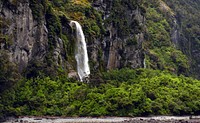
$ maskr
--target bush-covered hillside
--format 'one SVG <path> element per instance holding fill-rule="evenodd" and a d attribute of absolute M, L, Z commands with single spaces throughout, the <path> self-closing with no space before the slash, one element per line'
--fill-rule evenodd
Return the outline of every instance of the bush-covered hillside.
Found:
<path fill-rule="evenodd" d="M 146 23 L 147 29 L 146 36 L 146 40 L 144 43 L 144 47 L 146 51 L 146 63 L 148 68 L 167 70 L 177 74 L 183 74 L 187 75 L 188 74 L 189 66 L 189 62 L 188 57 L 179 50 L 176 45 L 172 40 L 171 34 L 173 30 L 173 28 L 174 14 L 172 10 L 168 9 L 163 11 L 162 9 L 168 5 L 164 3 L 160 0 L 152 0 L 150 1 L 146 1 L 147 6 Z"/>
<path fill-rule="evenodd" d="M 199 22 L 200 14 L 200 1 L 198 0 L 175 0 L 177 1 L 171 0 L 164 0 L 176 14 L 176 18 L 179 26 L 179 40 L 178 44 L 180 49 L 190 58 L 191 65 L 190 70 L 192 76 L 200 78 L 199 77 L 199 73 L 200 67 L 199 65 L 200 61 L 199 57 L 200 43 L 200 20 Z"/>

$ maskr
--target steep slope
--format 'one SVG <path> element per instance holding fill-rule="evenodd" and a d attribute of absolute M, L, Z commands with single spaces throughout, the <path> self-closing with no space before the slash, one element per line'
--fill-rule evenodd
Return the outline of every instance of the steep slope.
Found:
<path fill-rule="evenodd" d="M 102 59 L 104 62 L 103 64 L 105 68 L 110 69 L 128 67 L 134 68 L 138 68 L 143 66 L 143 60 L 144 58 L 142 44 L 144 40 L 144 26 L 145 20 L 144 16 L 145 12 L 141 2 L 132 0 L 132 1 L 128 0 L 102 1 L 98 0 L 93 3 L 94 8 L 100 12 L 102 13 L 103 23 L 103 25 L 105 29 L 105 33 L 103 34 L 101 39 L 97 39 L 101 42 L 102 48 L 102 55 L 103 53 Z"/>
<path fill-rule="evenodd" d="M 55 0 L 51 1 L 45 0 L 22 0 L 18 1 L 12 0 L 7 1 L 3 0 L 0 4 L 0 14 L 1 32 L 0 36 L 1 42 L 1 52 L 7 56 L 9 62 L 2 61 L 2 68 L 6 69 L 7 64 L 12 64 L 14 69 L 13 74 L 22 74 L 28 78 L 40 76 L 52 75 L 56 76 L 61 74 L 65 75 L 76 76 L 76 62 L 74 56 L 75 38 L 74 33 L 69 24 L 69 20 L 77 20 L 82 24 L 88 47 L 91 71 L 94 75 L 102 71 L 125 67 L 134 68 L 139 68 L 143 67 L 147 68 L 156 69 L 167 70 L 177 74 L 182 74 L 189 75 L 193 74 L 198 76 L 198 40 L 198 35 L 199 26 L 195 16 L 189 15 L 195 20 L 189 22 L 189 18 L 185 14 L 192 12 L 198 15 L 198 1 L 194 1 L 190 2 L 186 0 L 184 5 L 179 1 L 176 1 L 174 5 L 169 2 L 160 0 L 158 1 L 154 0 L 148 1 L 144 0 L 140 1 L 134 0 L 113 0 L 107 1 L 97 0 L 93 1 L 81 0 L 74 1 L 74 0 L 67 1 Z M 186 12 L 182 11 L 181 7 L 186 9 Z M 4 72 L 1 77 L 4 78 L 6 72 Z M 195 23 L 194 27 L 191 23 Z"/>
<path fill-rule="evenodd" d="M 199 20 L 200 14 L 200 0 L 175 0 L 177 1 L 169 0 L 165 0 L 165 1 L 175 13 L 175 17 L 177 21 L 178 27 L 178 32 L 177 47 L 179 48 L 190 58 L 191 66 L 190 70 L 191 74 L 189 74 L 199 78 L 200 68 L 199 69 L 200 65 L 200 52 L 199 54 L 200 48 L 200 43 L 199 45 L 200 39 L 200 24 Z"/>
<path fill-rule="evenodd" d="M 69 20 L 76 20 L 82 25 L 88 47 L 89 59 L 92 77 L 96 77 L 102 71 L 125 67 L 134 68 L 139 68 L 143 67 L 153 69 L 167 70 L 177 74 L 182 74 L 190 76 L 194 75 L 198 76 L 198 64 L 199 60 L 198 56 L 199 52 L 198 37 L 199 24 L 197 20 L 198 14 L 198 1 L 186 2 L 182 5 L 181 1 L 177 1 L 172 4 L 168 1 L 156 0 L 147 1 L 127 0 L 119 0 L 103 1 L 99 0 L 91 1 L 84 0 L 70 1 L 52 0 L 54 1 L 26 0 L 15 1 L 13 0 L 4 0 L 0 2 L 0 18 L 1 32 L 0 36 L 1 44 L 1 61 L 3 72 L 1 72 L 1 80 L 2 85 L 9 85 L 20 78 L 19 74 L 28 78 L 40 76 L 55 76 L 62 75 L 77 76 L 76 72 L 76 62 L 74 57 L 75 37 L 74 33 L 69 24 Z M 195 14 L 189 14 L 191 18 L 195 18 L 191 21 L 186 14 L 192 12 Z M 14 69 L 9 72 L 10 65 Z M 185 8 L 185 12 L 180 8 Z M 3 60 L 5 55 L 7 59 Z"/>
<path fill-rule="evenodd" d="M 159 1 L 155 0 L 151 0 L 153 1 L 146 1 L 147 9 L 146 22 L 147 30 L 146 37 L 146 41 L 144 44 L 145 49 L 146 53 L 146 61 L 147 67 L 155 69 L 168 70 L 174 73 L 179 74 L 183 74 L 187 75 L 188 74 L 189 66 L 188 58 L 179 50 L 178 51 L 177 42 L 176 44 L 177 37 L 174 33 L 177 31 L 175 21 L 175 15 L 173 11 L 167 4 L 160 0 Z"/>
<path fill-rule="evenodd" d="M 127 67 L 138 68 L 143 66 L 143 56 L 142 43 L 144 40 L 143 36 L 144 14 L 144 9 L 141 2 L 133 1 L 132 2 L 119 0 L 115 1 L 98 1 L 92 2 L 77 0 L 79 1 L 65 1 L 55 0 L 51 1 L 39 0 L 22 0 L 18 1 L 12 0 L 4 0 L 0 2 L 1 30 L 1 51 L 8 55 L 9 62 L 16 65 L 16 68 L 19 72 L 24 74 L 27 78 L 46 75 L 52 75 L 64 74 L 76 71 L 76 64 L 74 56 L 74 47 L 75 37 L 69 24 L 69 20 L 76 20 L 80 22 L 83 27 L 84 32 L 88 46 L 90 60 L 90 64 L 92 71 L 96 71 L 110 69 Z"/>

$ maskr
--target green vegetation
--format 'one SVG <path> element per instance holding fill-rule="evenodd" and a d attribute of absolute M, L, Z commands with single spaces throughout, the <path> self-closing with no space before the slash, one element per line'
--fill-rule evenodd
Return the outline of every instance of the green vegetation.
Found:
<path fill-rule="evenodd" d="M 48 36 L 49 42 L 48 40 L 49 44 L 48 42 L 49 46 L 49 50 L 52 51 L 56 46 L 56 41 L 57 41 L 59 40 L 55 38 L 61 37 L 62 27 L 60 26 L 62 26 L 59 18 L 53 11 L 53 9 L 50 5 L 49 8 L 48 8 L 45 16 L 47 21 L 47 26 L 49 33 L 48 31 Z"/>
<path fill-rule="evenodd" d="M 30 0 L 30 7 L 32 11 L 33 17 L 38 23 L 39 24 L 41 24 L 41 20 L 43 20 L 44 16 L 43 15 L 45 14 L 47 5 L 47 0 Z"/>
<path fill-rule="evenodd" d="M 9 19 L 5 19 L 1 17 L 0 18 L 0 42 L 1 46 L 0 51 L 0 93 L 7 89 L 8 88 L 12 87 L 13 84 L 17 82 L 20 78 L 20 76 L 18 72 L 18 69 L 16 64 L 9 61 L 9 54 L 8 56 L 9 51 L 8 50 L 13 43 L 12 39 L 13 37 L 13 35 L 5 34 L 5 30 L 7 30 L 9 28 L 10 24 L 11 23 Z"/>
<path fill-rule="evenodd" d="M 137 39 L 138 38 L 135 37 L 127 39 L 126 44 L 127 45 L 137 45 Z"/>
<path fill-rule="evenodd" d="M 48 53 L 44 61 L 30 61 L 25 72 L 25 77 L 21 80 L 18 70 L 15 64 L 9 62 L 7 50 L 0 50 L 0 117 L 14 115 L 18 116 L 22 115 L 47 116 L 137 116 L 160 115 L 193 115 L 200 113 L 200 81 L 186 77 L 180 74 L 187 74 L 189 68 L 188 59 L 182 52 L 175 47 L 171 40 L 170 33 L 172 30 L 172 19 L 167 17 L 159 8 L 159 2 L 156 0 L 144 1 L 146 0 L 113 0 L 110 12 L 110 16 L 103 22 L 102 18 L 102 14 L 93 8 L 90 1 L 86 0 L 30 0 L 30 5 L 34 19 L 38 22 L 38 26 L 43 23 L 40 21 L 45 19 L 45 23 L 48 29 Z M 83 27 L 84 33 L 87 39 L 88 43 L 92 43 L 97 39 L 101 39 L 105 33 L 103 23 L 105 27 L 112 24 L 116 30 L 119 37 L 131 36 L 126 41 L 126 45 L 138 45 L 136 34 L 143 32 L 145 28 L 141 27 L 137 19 L 127 18 L 127 9 L 141 11 L 140 14 L 146 16 L 146 24 L 145 41 L 143 45 L 145 52 L 145 58 L 148 69 L 138 69 L 134 70 L 128 69 L 114 70 L 102 73 L 95 71 L 91 83 L 85 84 L 72 79 L 66 78 L 67 74 L 66 66 L 61 66 L 58 60 L 58 65 L 54 62 L 53 55 L 54 51 L 61 38 L 63 42 L 63 51 L 61 51 L 63 58 L 57 58 L 67 62 L 73 67 L 75 63 L 74 58 L 74 42 L 73 31 L 69 25 L 69 20 L 75 20 L 80 22 Z M 12 44 L 11 40 L 12 36 L 3 33 L 9 26 L 10 22 L 0 17 L 0 43 L 5 44 L 3 49 L 7 49 Z M 199 45 L 199 29 L 191 24 L 188 20 L 183 22 L 183 32 L 188 34 L 186 37 L 195 41 Z M 98 57 L 100 65 L 100 71 L 104 71 L 102 57 L 103 53 L 100 47 L 98 47 Z M 13 7 L 19 3 L 15 0 L 10 3 Z M 90 66 L 95 66 L 95 62 L 91 61 Z M 195 4 L 193 7 L 197 7 Z"/>
<path fill-rule="evenodd" d="M 23 80 L 16 84 L 14 88 L 5 91 L 1 96 L 0 108 L 2 112 L 1 113 L 5 115 L 30 115 L 39 116 L 43 115 L 58 116 L 133 116 L 156 115 L 184 115 L 197 114 L 199 113 L 200 103 L 199 97 L 200 93 L 200 81 L 182 76 L 176 76 L 164 71 L 144 69 L 130 70 L 132 69 L 124 69 L 120 70 L 115 70 L 101 74 L 103 81 L 97 85 L 92 83 L 86 84 L 69 79 L 65 77 L 59 77 L 52 79 L 48 77 Z"/>
<path fill-rule="evenodd" d="M 92 41 L 92 39 L 98 37 L 96 36 L 100 36 L 100 34 L 103 30 L 101 15 L 101 14 L 94 9 L 91 5 L 91 3 L 86 0 L 73 0 L 69 1 L 67 0 L 63 2 L 62 0 L 54 0 L 48 3 L 52 6 L 53 10 L 57 16 L 59 15 L 63 15 L 67 17 L 71 20 L 74 20 L 80 22 L 83 27 L 84 32 L 86 36 L 87 38 L 88 36 L 89 41 Z"/>
<path fill-rule="evenodd" d="M 12 39 L 12 38 L 14 36 L 10 35 L 4 33 L 6 29 L 7 30 L 9 28 L 10 24 L 11 23 L 9 19 L 7 19 L 0 17 L 0 43 L 4 43 L 4 45 L 5 43 L 4 48 L 7 49 L 13 44 Z"/>
<path fill-rule="evenodd" d="M 144 47 L 146 52 L 146 59 L 147 67 L 150 68 L 170 71 L 174 73 L 187 75 L 188 74 L 189 64 L 187 56 L 185 55 L 179 50 L 175 47 L 171 40 L 171 35 L 170 33 L 172 29 L 171 21 L 173 20 L 160 10 L 160 4 L 162 4 L 158 1 L 152 0 L 151 2 L 147 1 L 147 6 L 148 4 L 146 16 L 147 18 L 147 27 L 146 40 L 148 40 L 144 43 Z"/>
<path fill-rule="evenodd" d="M 16 64 L 13 63 L 9 61 L 7 53 L 9 52 L 6 51 L 0 51 L 0 93 L 1 93 L 5 90 L 11 87 L 12 87 L 13 84 L 17 83 L 17 82 L 20 78 L 20 77 Z"/>
<path fill-rule="evenodd" d="M 116 0 L 110 3 L 112 7 L 111 8 L 109 17 L 105 20 L 105 26 L 113 25 L 113 26 L 117 31 L 117 33 L 119 37 L 123 37 L 130 36 L 130 34 L 137 34 L 141 32 L 142 31 L 142 27 L 139 24 L 138 20 L 135 18 L 136 14 L 130 15 L 127 15 L 128 12 L 130 14 L 129 11 L 139 9 L 137 8 L 141 9 L 141 13 L 141 14 L 145 14 L 146 11 L 142 11 L 143 10 L 145 10 L 142 5 L 143 1 L 131 0 Z"/>
<path fill-rule="evenodd" d="M 199 55 L 198 57 L 198 52 L 195 52 L 200 50 L 200 20 L 199 22 L 200 14 L 200 5 L 199 7 L 200 1 L 198 0 L 175 0 L 177 1 L 171 0 L 164 0 L 176 14 L 176 18 L 178 23 L 180 32 L 179 47 L 190 59 L 191 65 L 190 69 L 191 73 L 192 76 L 200 78 L 199 73 L 200 68 L 199 70 L 198 64 L 200 63 Z"/>

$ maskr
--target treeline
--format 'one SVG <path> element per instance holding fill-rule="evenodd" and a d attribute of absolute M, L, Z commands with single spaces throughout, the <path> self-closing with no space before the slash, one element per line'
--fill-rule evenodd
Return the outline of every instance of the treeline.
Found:
<path fill-rule="evenodd" d="M 120 70 L 115 70 L 103 73 L 101 74 L 102 79 L 101 83 L 95 84 L 92 82 L 87 84 L 63 77 L 59 77 L 51 79 L 50 77 L 31 79 L 27 80 L 25 79 L 16 84 L 14 88 L 8 90 L 1 94 L 0 107 L 0 116 L 14 116 L 26 115 L 31 116 L 64 116 L 137 116 L 160 115 L 186 115 L 199 114 L 200 104 L 200 81 L 182 76 L 176 76 L 164 71 L 144 69 L 130 70 L 132 69 L 124 69 Z"/>

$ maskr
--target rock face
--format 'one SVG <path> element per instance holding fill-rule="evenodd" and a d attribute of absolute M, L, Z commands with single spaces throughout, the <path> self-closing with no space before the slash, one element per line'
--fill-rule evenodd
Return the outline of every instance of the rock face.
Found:
<path fill-rule="evenodd" d="M 76 64 L 74 56 L 73 32 L 69 25 L 69 19 L 64 14 L 63 15 L 61 10 L 54 12 L 56 10 L 52 7 L 54 3 L 59 7 L 61 3 L 51 2 L 36 0 L 0 0 L 0 52 L 7 52 L 9 61 L 16 64 L 20 72 L 26 71 L 27 65 L 29 70 L 33 66 L 34 61 L 41 63 L 39 64 L 34 64 L 42 69 L 47 67 L 47 71 L 54 71 L 54 69 L 61 68 L 65 71 L 74 73 Z M 86 39 L 90 65 L 92 73 L 99 70 L 107 70 L 126 67 L 135 68 L 145 67 L 143 44 L 146 35 L 145 18 L 145 10 L 142 5 L 143 1 L 131 0 L 96 0 L 91 4 L 93 9 L 83 11 L 80 15 L 85 14 L 85 18 L 87 13 L 94 12 L 93 7 L 101 17 L 103 21 L 95 22 L 98 26 L 103 28 L 98 36 L 94 37 L 87 35 Z M 189 15 L 194 18 L 194 23 L 190 22 L 189 19 L 185 19 L 190 11 L 186 13 L 181 10 L 178 5 L 174 6 L 173 2 L 160 0 L 160 11 L 164 13 L 166 18 L 171 18 L 170 24 L 172 29 L 171 32 L 171 40 L 177 49 L 181 49 L 191 60 L 191 64 L 190 73 L 199 76 L 199 69 L 200 65 L 199 56 L 200 56 L 199 49 L 199 28 L 197 28 L 199 25 L 195 23 L 195 15 Z M 199 7 L 194 4 L 189 4 L 188 0 L 188 5 L 180 4 L 184 7 L 189 8 L 188 6 L 194 6 L 193 9 L 198 14 Z M 79 16 L 77 13 L 72 11 L 71 14 Z M 33 69 L 33 71 L 37 71 L 39 69 Z M 80 3 L 76 2 L 75 6 Z M 49 8 L 48 4 L 52 4 Z M 68 2 L 64 1 L 63 4 Z M 197 4 L 200 1 L 196 1 Z"/>
<path fill-rule="evenodd" d="M 0 2 L 0 9 L 1 31 L 1 42 L 0 40 L 1 47 L 1 51 L 7 52 L 8 55 L 11 62 L 16 64 L 21 74 L 25 71 L 29 71 L 31 77 L 35 72 L 39 74 L 38 69 L 43 72 L 51 73 L 56 68 L 51 66 L 57 66 L 61 65 L 63 67 L 66 63 L 65 53 L 63 40 L 56 34 L 53 35 L 53 43 L 48 39 L 52 36 L 49 28 L 52 24 L 48 24 L 47 20 L 51 20 L 52 18 L 46 11 L 36 7 L 44 8 L 41 3 L 30 3 L 34 1 L 28 0 L 22 0 L 18 1 L 12 0 L 6 1 L 8 0 L 4 0 Z M 53 68 L 48 69 L 49 66 Z M 46 68 L 48 70 L 42 70 Z"/>
<path fill-rule="evenodd" d="M 40 25 L 39 26 L 38 22 L 33 19 L 32 10 L 30 9 L 28 0 L 24 0 L 20 2 L 15 2 L 14 0 L 11 0 L 7 1 L 1 1 L 0 6 L 0 17 L 3 22 L 1 23 L 5 25 L 5 20 L 7 23 L 6 28 L 1 29 L 1 34 L 5 35 L 9 38 L 7 40 L 3 40 L 0 42 L 1 44 L 1 49 L 5 49 L 5 50 L 9 51 L 9 57 L 10 61 L 15 63 L 19 66 L 19 70 L 22 72 L 24 69 L 32 59 L 43 60 L 46 53 L 47 43 L 48 39 L 47 35 L 48 31 L 45 25 L 45 20 L 42 20 Z M 10 45 L 5 46 L 10 39 Z"/>
<path fill-rule="evenodd" d="M 190 60 L 190 73 L 191 75 L 197 77 L 195 78 L 200 78 L 200 58 L 200 46 L 199 42 L 200 40 L 199 38 L 200 24 L 198 23 L 199 19 L 198 20 L 200 14 L 199 9 L 200 11 L 199 3 L 200 5 L 200 0 L 190 1 L 192 0 L 185 0 L 183 1 L 179 0 L 176 2 L 175 2 L 172 0 L 162 0 L 174 11 L 175 15 L 174 28 L 173 27 L 174 31 L 172 37 L 173 40 L 179 49 L 183 51 L 182 52 L 188 56 Z M 181 3 L 185 2 L 184 3 L 184 4 Z"/>
<path fill-rule="evenodd" d="M 45 13 L 41 14 L 40 18 L 34 18 L 34 13 L 39 15 L 41 10 L 34 10 L 31 6 L 35 5 L 28 0 L 19 0 L 21 1 L 10 0 L 8 1 L 4 0 L 0 2 L 0 13 L 1 25 L 5 25 L 1 30 L 1 35 L 7 36 L 6 38 L 2 38 L 1 43 L 1 50 L 5 50 L 8 51 L 10 61 L 16 63 L 21 73 L 22 72 L 27 69 L 25 68 L 34 61 L 39 61 L 45 63 L 47 59 L 52 59 L 52 64 L 59 66 L 65 67 L 70 71 L 74 69 L 72 64 L 77 64 L 67 62 L 65 47 L 65 45 L 59 33 L 53 34 L 53 41 L 51 40 L 52 36 L 52 27 L 57 26 L 48 22 L 53 18 L 51 14 Z M 141 7 L 133 5 L 136 3 L 129 3 L 128 0 L 123 1 L 105 0 L 98 0 L 93 3 L 93 7 L 100 12 L 103 12 L 102 17 L 104 22 L 101 24 L 105 27 L 105 32 L 101 34 L 101 37 L 97 38 L 91 43 L 88 44 L 89 57 L 90 61 L 94 63 L 92 69 L 94 70 L 102 68 L 109 69 L 120 68 L 125 67 L 138 68 L 143 66 L 143 56 L 142 43 L 144 40 L 144 36 L 142 28 L 144 25 L 145 19 L 141 12 Z M 66 30 L 65 33 L 70 33 L 70 27 L 62 26 L 63 30 Z M 53 43 L 53 50 L 50 51 L 50 49 Z M 6 20 L 6 23 L 2 22 Z M 123 9 L 119 11 L 118 9 Z"/>
<path fill-rule="evenodd" d="M 105 28 L 105 33 L 102 38 L 97 40 L 99 41 L 98 46 L 100 45 L 102 49 L 102 59 L 104 66 L 108 69 L 120 68 L 125 67 L 138 68 L 143 66 L 143 61 L 144 59 L 142 47 L 142 42 L 144 41 L 144 37 L 143 30 L 140 28 L 145 26 L 144 25 L 145 19 L 141 12 L 141 10 L 138 6 L 134 6 L 134 3 L 130 3 L 126 0 L 122 1 L 109 0 L 97 0 L 97 1 L 93 3 L 93 7 L 97 10 L 103 13 L 103 18 L 104 22 L 103 25 Z M 99 53 L 94 53 L 97 54 Z M 91 55 L 94 56 L 96 55 Z"/>
<path fill-rule="evenodd" d="M 46 71 L 53 71 L 59 67 L 70 73 L 75 71 L 76 62 L 73 57 L 74 53 L 73 35 L 72 30 L 68 24 L 69 20 L 62 16 L 62 12 L 58 11 L 53 14 L 48 12 L 48 9 L 42 4 L 48 4 L 43 1 L 38 3 L 34 0 L 1 0 L 0 3 L 0 50 L 7 53 L 10 61 L 16 64 L 20 72 L 26 71 L 28 65 L 28 70 L 34 61 L 42 63 L 41 68 L 42 69 L 47 66 L 51 66 L 52 67 Z M 91 73 L 100 70 L 107 70 L 126 67 L 133 68 L 138 68 L 145 67 L 144 56 L 143 43 L 145 39 L 144 36 L 146 32 L 145 21 L 145 10 L 142 6 L 142 1 L 132 0 L 134 1 L 126 0 L 96 0 L 92 3 L 92 7 L 99 13 L 101 13 L 103 22 L 97 22 L 98 26 L 102 26 L 105 29 L 100 33 L 98 37 L 86 37 Z M 187 30 L 182 29 L 181 20 L 184 16 L 184 14 L 173 11 L 169 2 L 165 2 L 161 1 L 160 10 L 165 13 L 169 13 L 171 20 L 171 26 L 172 30 L 171 35 L 171 39 L 177 48 L 181 49 L 186 54 L 194 60 L 191 60 L 193 73 L 199 73 L 199 51 L 198 53 L 199 45 L 197 37 L 182 36 L 187 34 Z M 187 24 L 188 29 L 192 24 Z M 195 35 L 199 35 L 197 30 Z M 194 28 L 194 32 L 198 29 Z M 54 12 L 54 9 L 50 10 Z"/>

